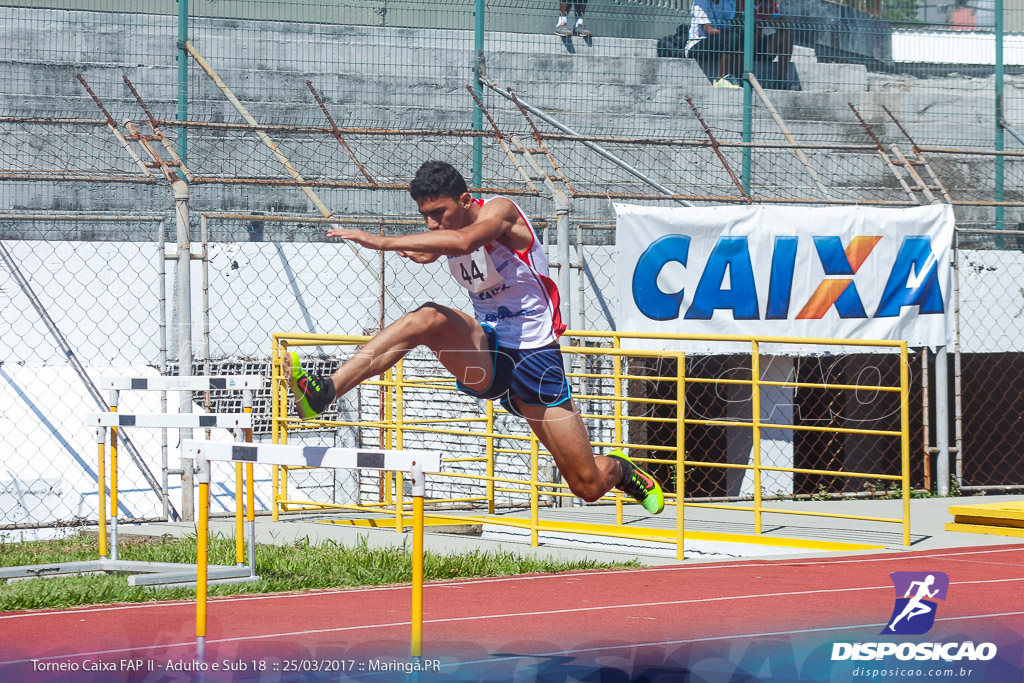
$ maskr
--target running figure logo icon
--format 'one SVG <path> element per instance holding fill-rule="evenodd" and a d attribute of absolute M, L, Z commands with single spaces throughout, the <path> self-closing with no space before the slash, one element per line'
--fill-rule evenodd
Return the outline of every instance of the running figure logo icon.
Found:
<path fill-rule="evenodd" d="M 945 601 L 949 584 L 949 577 L 944 572 L 895 572 L 890 575 L 894 585 L 896 594 L 895 606 L 887 626 L 882 630 L 880 634 L 891 634 L 914 635 L 926 633 L 933 627 L 937 609 L 936 599 Z"/>

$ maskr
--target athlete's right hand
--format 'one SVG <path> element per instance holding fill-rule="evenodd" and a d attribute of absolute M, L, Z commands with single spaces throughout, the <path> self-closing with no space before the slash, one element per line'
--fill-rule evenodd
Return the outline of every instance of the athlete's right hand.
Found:
<path fill-rule="evenodd" d="M 353 242 L 365 247 L 378 250 L 382 249 L 384 237 L 376 234 L 366 232 L 361 230 L 345 228 L 330 228 L 327 233 L 327 238 L 332 238 L 336 237 Z"/>
<path fill-rule="evenodd" d="M 397 254 L 414 262 L 422 264 L 431 263 L 435 261 L 439 258 L 440 255 L 421 252 L 409 251 L 404 251 L 398 250 Z"/>

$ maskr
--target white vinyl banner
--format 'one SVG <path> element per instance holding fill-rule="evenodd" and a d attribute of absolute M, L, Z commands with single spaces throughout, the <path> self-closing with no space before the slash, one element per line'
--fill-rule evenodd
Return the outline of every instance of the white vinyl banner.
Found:
<path fill-rule="evenodd" d="M 741 335 L 892 340 L 905 340 L 912 346 L 937 346 L 953 341 L 953 321 L 950 307 L 952 242 L 954 223 L 952 207 L 943 205 L 896 209 L 851 206 L 823 208 L 766 206 L 684 207 L 661 208 L 616 204 L 620 311 L 615 325 L 619 332 L 654 332 L 693 335 Z M 692 351 L 705 346 L 688 344 L 679 346 Z M 670 348 L 660 342 L 643 346 Z"/>

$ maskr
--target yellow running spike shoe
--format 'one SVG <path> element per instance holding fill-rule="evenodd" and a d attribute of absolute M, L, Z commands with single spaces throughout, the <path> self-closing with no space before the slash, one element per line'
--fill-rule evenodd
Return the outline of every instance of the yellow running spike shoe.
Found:
<path fill-rule="evenodd" d="M 289 385 L 294 396 L 296 409 L 300 418 L 304 420 L 314 418 L 323 412 L 335 398 L 335 391 L 333 383 L 330 378 L 311 377 L 302 369 L 296 352 L 287 352 L 284 358 L 284 374 L 289 380 Z"/>
<path fill-rule="evenodd" d="M 606 456 L 619 460 L 624 470 L 624 477 L 617 487 L 625 493 L 633 497 L 651 514 L 660 514 L 664 508 L 664 497 L 661 487 L 655 479 L 630 460 L 621 450 L 612 450 Z"/>

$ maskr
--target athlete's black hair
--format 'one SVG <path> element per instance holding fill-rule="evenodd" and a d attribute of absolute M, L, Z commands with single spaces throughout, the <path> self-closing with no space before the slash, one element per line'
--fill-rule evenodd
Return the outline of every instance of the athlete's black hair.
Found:
<path fill-rule="evenodd" d="M 440 197 L 448 197 L 458 200 L 460 196 L 468 191 L 466 181 L 459 171 L 451 165 L 443 161 L 432 160 L 424 163 L 419 169 L 410 185 L 410 194 L 415 201 Z"/>

